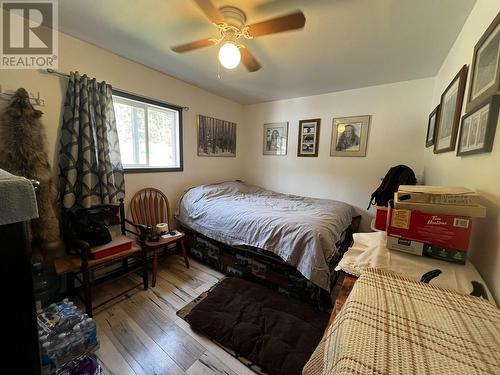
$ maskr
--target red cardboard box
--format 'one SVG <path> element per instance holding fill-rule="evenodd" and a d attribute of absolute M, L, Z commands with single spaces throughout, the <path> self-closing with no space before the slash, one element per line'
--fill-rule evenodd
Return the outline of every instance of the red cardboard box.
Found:
<path fill-rule="evenodd" d="M 98 246 L 92 247 L 90 251 L 90 258 L 96 260 L 122 252 L 126 251 L 131 249 L 133 241 L 125 236 L 123 235 L 119 235 L 110 242 L 106 244 Z"/>
<path fill-rule="evenodd" d="M 472 218 L 456 216 L 431 214 L 413 210 L 395 209 L 390 208 L 388 214 L 388 223 L 387 234 L 391 236 L 424 243 L 448 249 L 453 249 L 463 251 L 468 251 L 472 227 Z"/>
<path fill-rule="evenodd" d="M 380 206 L 376 206 L 376 210 L 375 223 L 374 227 L 379 230 L 384 231 L 386 230 L 387 222 L 387 217 L 388 207 Z"/>

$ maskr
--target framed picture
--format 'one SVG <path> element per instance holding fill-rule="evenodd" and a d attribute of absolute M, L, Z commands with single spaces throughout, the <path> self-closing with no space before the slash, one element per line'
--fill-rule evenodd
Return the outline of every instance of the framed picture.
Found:
<path fill-rule="evenodd" d="M 439 153 L 456 150 L 455 149 L 457 133 L 461 114 L 468 67 L 464 65 L 446 89 L 441 96 L 440 107 L 435 129 L 434 153 Z"/>
<path fill-rule="evenodd" d="M 366 156 L 366 152 L 369 128 L 371 117 L 372 116 L 367 115 L 363 116 L 359 116 L 338 118 L 333 118 L 332 136 L 330 150 L 330 156 Z"/>
<path fill-rule="evenodd" d="M 222 120 L 202 115 L 198 115 L 197 121 L 198 127 L 198 156 L 236 157 L 236 123 Z"/>
<path fill-rule="evenodd" d="M 479 153 L 491 152 L 498 120 L 500 104 L 500 95 L 495 95 L 487 99 L 474 110 L 463 116 L 461 125 L 458 145 L 457 156 L 462 156 Z"/>
<path fill-rule="evenodd" d="M 435 127 L 437 120 L 438 115 L 439 117 L 439 104 L 431 113 L 429 116 L 427 131 L 426 140 L 426 147 L 430 147 L 430 146 L 434 145 L 435 133 Z"/>
<path fill-rule="evenodd" d="M 468 112 L 475 108 L 487 98 L 500 90 L 500 12 L 476 44 L 474 48 L 472 63 L 471 78 L 469 89 L 468 102 L 466 107 Z"/>
<path fill-rule="evenodd" d="M 286 155 L 287 151 L 288 124 L 288 122 L 282 122 L 280 123 L 272 123 L 264 124 L 263 151 L 263 155 Z"/>
<path fill-rule="evenodd" d="M 303 156 L 308 157 L 317 157 L 318 155 L 319 140 L 320 130 L 320 119 L 311 119 L 309 120 L 303 120 L 299 121 L 298 147 L 297 156 L 301 157 Z"/>

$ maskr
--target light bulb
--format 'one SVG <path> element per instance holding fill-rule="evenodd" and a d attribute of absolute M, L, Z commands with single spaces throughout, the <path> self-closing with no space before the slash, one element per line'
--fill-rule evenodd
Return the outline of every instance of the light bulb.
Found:
<path fill-rule="evenodd" d="M 230 69 L 234 69 L 239 64 L 241 57 L 240 52 L 238 48 L 233 42 L 227 42 L 220 48 L 218 57 L 220 62 L 225 68 Z"/>

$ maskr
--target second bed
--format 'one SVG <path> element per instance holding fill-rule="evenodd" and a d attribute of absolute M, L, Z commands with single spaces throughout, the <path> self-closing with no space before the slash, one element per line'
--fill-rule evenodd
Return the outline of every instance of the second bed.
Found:
<path fill-rule="evenodd" d="M 274 254 L 290 266 L 297 269 L 305 278 L 320 288 L 330 292 L 332 285 L 331 262 L 337 253 L 356 215 L 352 206 L 342 202 L 279 193 L 241 182 L 237 181 L 208 185 L 202 185 L 188 190 L 180 199 L 175 217 L 181 224 L 183 228 L 229 246 L 259 249 L 264 256 L 268 253 Z"/>

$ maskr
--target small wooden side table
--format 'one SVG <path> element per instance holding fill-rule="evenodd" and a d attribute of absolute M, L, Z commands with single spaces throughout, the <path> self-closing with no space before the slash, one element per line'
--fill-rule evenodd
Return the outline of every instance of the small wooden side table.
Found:
<path fill-rule="evenodd" d="M 158 250 L 162 248 L 167 247 L 169 244 L 176 243 L 177 246 L 180 246 L 181 251 L 185 261 L 186 268 L 189 268 L 189 263 L 184 243 L 185 236 L 183 233 L 179 233 L 179 235 L 171 237 L 166 238 L 160 237 L 159 241 L 146 241 L 143 245 L 146 251 L 153 251 L 152 277 L 152 281 L 151 283 L 152 287 L 155 287 L 157 276 L 158 258 Z"/>

